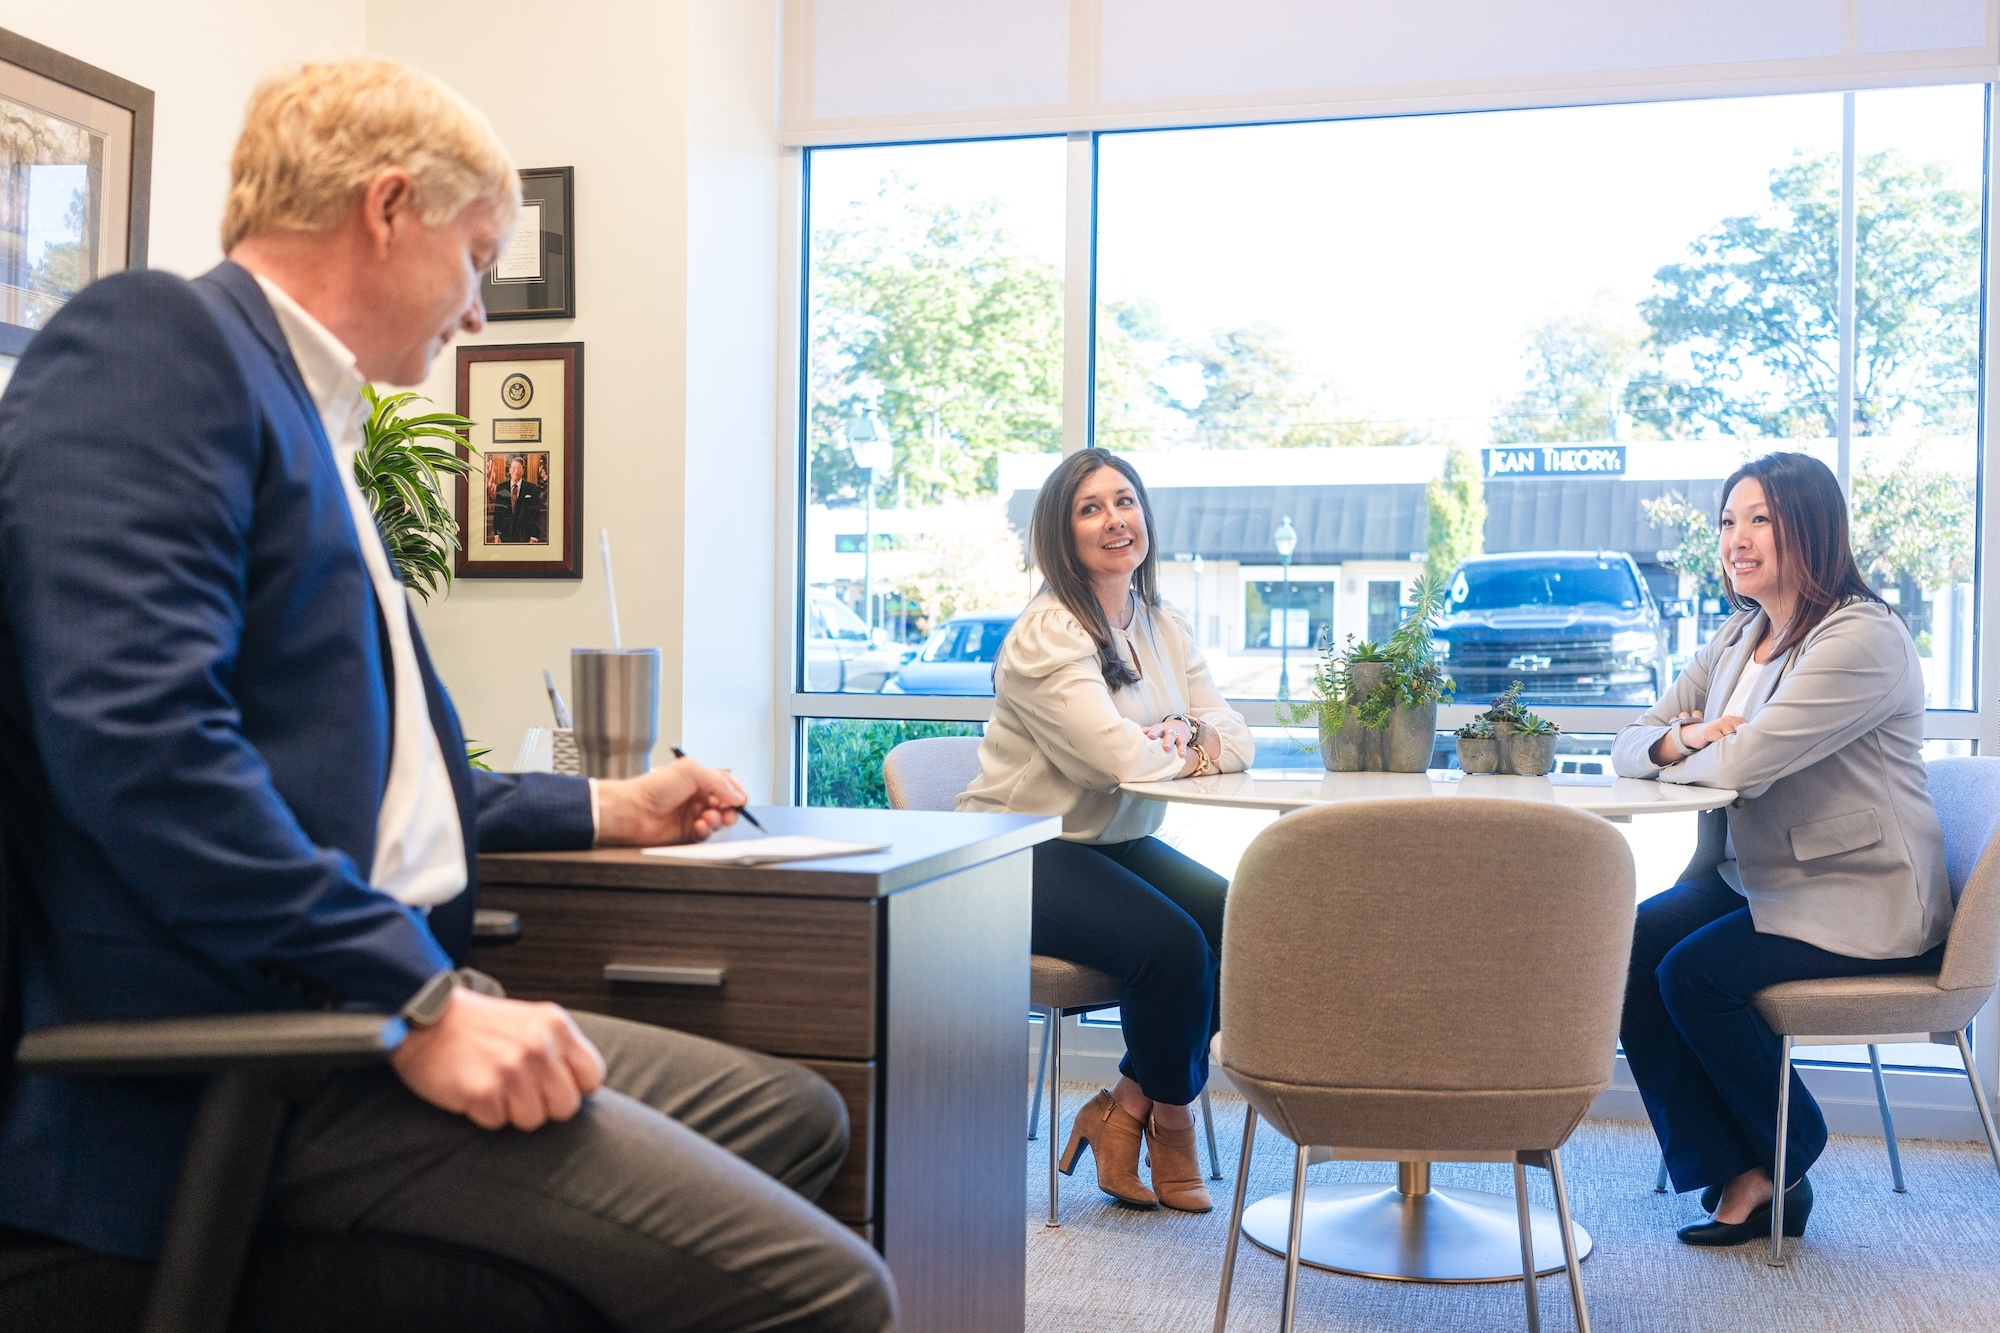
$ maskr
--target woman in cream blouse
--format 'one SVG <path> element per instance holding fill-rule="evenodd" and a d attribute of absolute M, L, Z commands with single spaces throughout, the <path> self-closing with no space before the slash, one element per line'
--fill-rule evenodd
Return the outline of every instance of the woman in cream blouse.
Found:
<path fill-rule="evenodd" d="M 1046 582 L 1008 634 L 994 670 L 995 711 L 980 748 L 980 775 L 957 800 L 957 809 L 1061 815 L 1064 837 L 1035 847 L 1033 874 L 1033 950 L 1104 971 L 1125 987 L 1120 1009 L 1126 1048 L 1119 1082 L 1078 1114 L 1060 1167 L 1073 1172 L 1083 1146 L 1092 1149 L 1100 1189 L 1129 1206 L 1204 1211 L 1212 1205 L 1196 1161 L 1191 1105 L 1206 1083 L 1226 880 L 1151 836 L 1163 820 L 1161 805 L 1122 794 L 1120 784 L 1247 769 L 1254 750 L 1248 727 L 1220 698 L 1183 615 L 1159 601 L 1146 489 L 1130 464 L 1102 450 L 1088 449 L 1066 459 L 1045 482 L 1032 515 L 1029 541 Z M 1149 1148 L 1151 1187 L 1140 1175 L 1141 1138 Z"/>
<path fill-rule="evenodd" d="M 1640 903 L 1620 1037 L 1677 1189 L 1702 1188 L 1711 1219 L 1680 1229 L 1680 1240 L 1693 1245 L 1733 1245 L 1770 1235 L 1780 1043 L 1752 1006 L 1756 991 L 1782 981 L 1938 970 L 1953 911 L 1940 829 L 1921 760 L 1926 695 L 1918 655 L 1906 626 L 1864 582 L 1851 552 L 1845 501 L 1833 473 L 1809 455 L 1779 452 L 1745 465 L 1726 481 L 1720 520 L 1720 551 L 1736 613 L 1698 653 L 1662 700 L 1618 737 L 1612 756 L 1619 775 L 1734 789 L 1740 799 L 1703 816 L 1696 853 L 1676 887 Z M 1802 1235 L 1813 1201 L 1805 1173 L 1825 1147 L 1827 1125 L 1795 1072 L 1786 1147 L 1785 1234 Z"/>

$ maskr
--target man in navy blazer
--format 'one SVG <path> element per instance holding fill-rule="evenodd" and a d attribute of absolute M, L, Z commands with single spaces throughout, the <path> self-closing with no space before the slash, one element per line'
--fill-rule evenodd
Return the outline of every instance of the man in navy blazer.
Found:
<path fill-rule="evenodd" d="M 403 1013 L 413 1026 L 388 1067 L 345 1076 L 297 1116 L 275 1176 L 270 1213 L 291 1226 L 420 1234 L 503 1254 L 562 1279 L 620 1328 L 883 1328 L 894 1318 L 888 1278 L 874 1254 L 809 1204 L 845 1153 L 846 1118 L 830 1088 L 798 1067 L 675 1033 L 488 995 L 464 984 L 477 852 L 701 839 L 731 819 L 744 794 L 729 777 L 686 761 L 627 782 L 477 772 L 350 470 L 363 379 L 414 384 L 455 332 L 484 326 L 478 286 L 518 211 L 518 176 L 484 119 L 436 82 L 384 61 L 359 60 L 282 72 L 257 91 L 233 162 L 223 265 L 191 282 L 156 271 L 115 274 L 79 294 L 36 336 L 0 404 L 0 822 L 17 899 L 23 1024 L 327 1007 Z M 0 1092 L 0 1223 L 137 1258 L 157 1253 L 195 1105 L 187 1080 L 99 1081 L 16 1075 Z"/>

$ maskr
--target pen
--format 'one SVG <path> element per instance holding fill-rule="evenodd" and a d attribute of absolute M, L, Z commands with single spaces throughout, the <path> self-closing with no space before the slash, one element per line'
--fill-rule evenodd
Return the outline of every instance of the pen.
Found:
<path fill-rule="evenodd" d="M 739 814 L 755 828 L 769 836 L 768 831 L 754 815 L 744 806 L 728 808 Z M 687 755 L 677 746 L 670 746 L 670 750 L 676 759 L 685 759 Z"/>
<path fill-rule="evenodd" d="M 554 682 L 552 673 L 545 668 L 543 674 L 545 685 L 552 707 L 556 726 L 565 729 L 573 729 L 573 720 Z"/>

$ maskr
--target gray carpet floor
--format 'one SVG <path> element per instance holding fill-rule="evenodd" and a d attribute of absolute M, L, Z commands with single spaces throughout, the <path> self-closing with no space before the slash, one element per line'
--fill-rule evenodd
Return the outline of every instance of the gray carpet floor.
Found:
<path fill-rule="evenodd" d="M 1786 1268 L 1771 1269 L 1762 1246 L 1700 1251 L 1677 1243 L 1674 1230 L 1700 1216 L 1695 1197 L 1654 1194 L 1657 1148 L 1647 1125 L 1589 1120 L 1563 1153 L 1576 1219 L 1595 1237 L 1596 1251 L 1581 1266 L 1591 1320 L 1598 1330 L 1881 1330 L 1891 1332 L 2000 1329 L 2000 1179 L 1982 1145 L 1906 1139 L 1901 1143 L 1909 1194 L 1893 1193 L 1880 1139 L 1838 1136 L 1812 1172 L 1817 1201 L 1805 1239 L 1789 1244 Z M 1218 1207 L 1208 1215 L 1124 1210 L 1097 1192 L 1088 1159 L 1062 1183 L 1059 1229 L 1046 1229 L 1046 1155 L 1041 1140 L 1029 1144 L 1028 1320 L 1030 1333 L 1179 1333 L 1210 1329 L 1242 1129 L 1243 1102 L 1219 1095 L 1214 1101 L 1225 1181 L 1209 1183 Z M 1524 1328 L 1523 1300 L 1518 1282 L 1443 1286 L 1366 1280 L 1301 1269 L 1299 1331 Z M 1229 1327 L 1234 1332 L 1277 1329 L 1283 1261 L 1246 1242 L 1240 1249 Z M 1249 1184 L 1249 1200 L 1289 1189 L 1291 1150 L 1283 1138 L 1261 1126 Z M 1435 1167 L 1434 1183 L 1512 1193 L 1511 1170 L 1503 1165 L 1466 1164 Z M 1394 1180 L 1394 1165 L 1334 1162 L 1311 1168 L 1307 1182 Z M 1572 1329 L 1566 1281 L 1559 1273 L 1538 1283 L 1544 1328 Z M 1065 1088 L 1065 1120 L 1096 1089 L 1072 1083 Z M 1534 1201 L 1552 1203 L 1546 1172 L 1528 1171 Z"/>

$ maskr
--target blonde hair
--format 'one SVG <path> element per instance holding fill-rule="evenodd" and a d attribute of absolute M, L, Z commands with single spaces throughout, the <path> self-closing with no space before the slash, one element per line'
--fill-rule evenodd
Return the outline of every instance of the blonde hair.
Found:
<path fill-rule="evenodd" d="M 394 62 L 372 57 L 281 69 L 266 77 L 250 98 L 244 128 L 231 157 L 231 181 L 221 230 L 225 254 L 244 238 L 273 231 L 331 231 L 380 171 L 402 167 L 413 178 L 418 215 L 429 225 L 444 224 L 473 202 L 491 202 L 498 209 L 503 230 L 511 226 L 520 204 L 519 177 L 511 159 L 485 116 L 436 79 Z"/>

